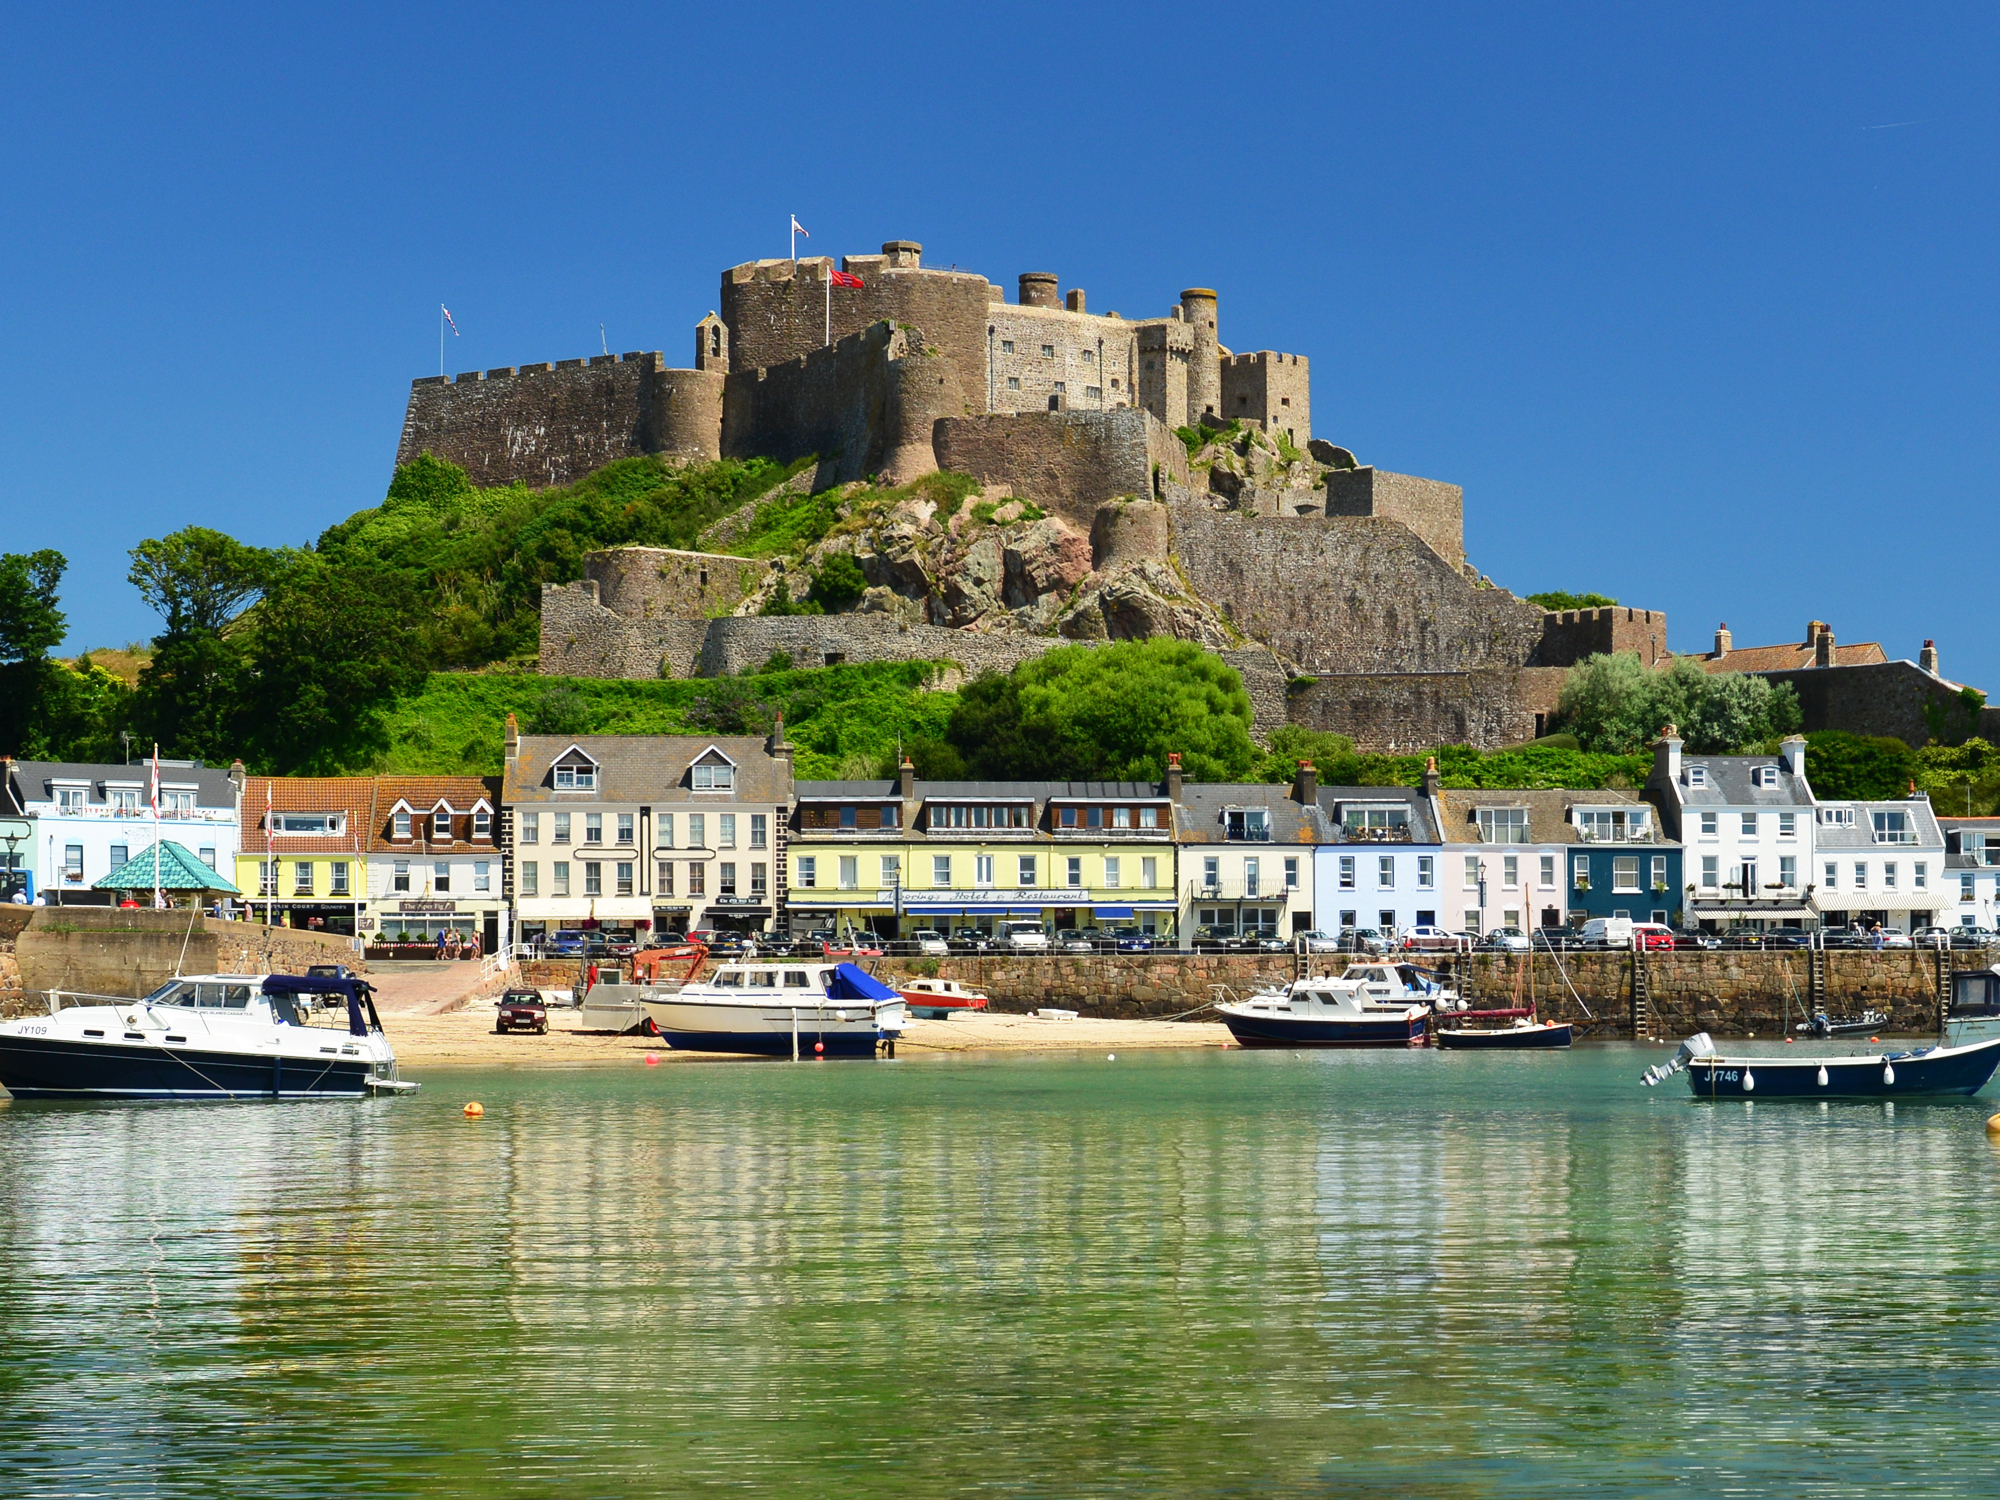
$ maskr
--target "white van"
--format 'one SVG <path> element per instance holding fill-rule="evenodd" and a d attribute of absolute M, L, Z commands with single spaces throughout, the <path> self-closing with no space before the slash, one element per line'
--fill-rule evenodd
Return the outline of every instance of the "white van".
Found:
<path fill-rule="evenodd" d="M 998 946 L 1017 952 L 1025 951 L 1046 952 L 1049 948 L 1048 936 L 1039 922 L 1029 921 L 1014 921 L 1005 924 L 998 937 Z"/>
<path fill-rule="evenodd" d="M 1632 948 L 1633 922 L 1630 918 L 1613 917 L 1609 918 L 1594 918 L 1585 922 L 1579 932 L 1579 940 L 1584 947 L 1626 950 Z"/>

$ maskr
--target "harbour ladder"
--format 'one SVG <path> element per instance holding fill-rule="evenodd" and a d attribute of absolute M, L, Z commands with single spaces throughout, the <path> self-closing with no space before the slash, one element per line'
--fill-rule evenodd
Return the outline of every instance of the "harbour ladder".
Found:
<path fill-rule="evenodd" d="M 1808 1019 L 1815 1015 L 1824 1014 L 1826 1007 L 1827 977 L 1827 956 L 1825 948 L 1816 944 L 1808 950 Z"/>
<path fill-rule="evenodd" d="M 1635 1039 L 1649 1039 L 1652 1035 L 1652 1013 L 1649 971 L 1644 950 L 1635 946 L 1632 955 L 1632 1034 Z"/>
<path fill-rule="evenodd" d="M 1951 1012 L 1953 982 L 1951 977 L 1949 949 L 1941 946 L 1936 952 L 1935 963 L 1937 1012 L 1936 1022 L 1941 1034 Z"/>

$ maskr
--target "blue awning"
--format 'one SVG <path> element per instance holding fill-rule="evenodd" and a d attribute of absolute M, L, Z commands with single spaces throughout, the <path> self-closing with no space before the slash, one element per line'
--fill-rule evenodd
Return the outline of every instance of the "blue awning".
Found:
<path fill-rule="evenodd" d="M 930 906 L 906 905 L 904 910 L 906 916 L 1002 915 L 1007 915 L 1012 909 L 1006 906 L 965 904 L 948 906 Z M 1039 914 L 1039 908 L 1030 909 L 1030 914 Z"/>
<path fill-rule="evenodd" d="M 1134 907 L 1130 905 L 1116 905 L 1114 906 L 1096 906 L 1094 910 L 1095 916 L 1110 918 L 1131 918 L 1134 914 Z"/>

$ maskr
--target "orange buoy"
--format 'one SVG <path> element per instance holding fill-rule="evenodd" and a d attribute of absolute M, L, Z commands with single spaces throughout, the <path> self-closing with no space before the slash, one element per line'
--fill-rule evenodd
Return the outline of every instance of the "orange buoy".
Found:
<path fill-rule="evenodd" d="M 824 1050 L 824 1046 L 823 1042 L 815 1042 L 814 1047 L 815 1054 L 823 1054 Z"/>
<path fill-rule="evenodd" d="M 2000 1136 L 2000 1113 L 1988 1118 L 1986 1122 L 1986 1132 L 1990 1135 Z"/>
<path fill-rule="evenodd" d="M 469 1119 L 483 1118 L 484 1113 L 483 1105 L 476 1101 L 466 1103 L 463 1110 L 464 1116 Z"/>
<path fill-rule="evenodd" d="M 1872 1036 L 1868 1039 L 1871 1044 L 1879 1043 L 1879 1037 Z"/>
<path fill-rule="evenodd" d="M 1794 1044 L 1795 1038 L 1788 1036 L 1784 1039 L 1787 1045 Z"/>

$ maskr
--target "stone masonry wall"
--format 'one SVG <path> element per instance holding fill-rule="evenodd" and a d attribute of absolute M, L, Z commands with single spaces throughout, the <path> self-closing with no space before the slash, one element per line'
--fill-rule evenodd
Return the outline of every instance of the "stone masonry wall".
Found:
<path fill-rule="evenodd" d="M 1454 570 L 1463 566 L 1465 559 L 1463 536 L 1463 490 L 1457 485 L 1364 467 L 1329 472 L 1326 481 L 1326 514 L 1330 516 L 1373 517 L 1401 522 L 1425 542 Z"/>
<path fill-rule="evenodd" d="M 131 998 L 148 993 L 175 973 L 236 972 L 303 972 L 310 963 L 341 963 L 360 973 L 366 969 L 345 937 L 201 918 L 191 924 L 188 912 L 69 907 L 35 909 L 35 917 L 15 942 L 21 984 L 33 1008 L 35 992 L 53 989 Z"/>
<path fill-rule="evenodd" d="M 692 676 L 733 676 L 762 665 L 775 652 L 784 651 L 798 668 L 831 664 L 931 660 L 956 661 L 970 676 L 989 669 L 1004 673 L 1023 661 L 1070 642 L 1054 637 L 978 633 L 933 626 L 900 624 L 884 613 L 788 617 L 730 617 L 710 622 Z"/>
<path fill-rule="evenodd" d="M 1303 451 L 1311 440 L 1310 365 L 1305 356 L 1265 351 L 1236 354 L 1220 363 L 1222 417 L 1238 420 L 1274 433 L 1281 432 L 1297 447 Z"/>
<path fill-rule="evenodd" d="M 1590 655 L 1627 652 L 1637 654 L 1645 665 L 1654 666 L 1667 656 L 1665 611 L 1614 607 L 1548 613 L 1544 620 L 1544 639 L 1535 661 L 1541 666 L 1568 667 Z"/>
<path fill-rule="evenodd" d="M 984 482 L 1009 484 L 1015 495 L 1028 498 L 1087 532 L 1100 504 L 1121 496 L 1147 497 L 1156 493 L 1155 473 L 1163 484 L 1187 485 L 1186 449 L 1173 432 L 1144 409 L 1044 412 L 939 420 L 933 438 L 939 468 L 973 475 Z"/>
<path fill-rule="evenodd" d="M 1524 742 L 1543 733 L 1559 697 L 1565 670 L 1556 668 L 1501 668 L 1465 672 L 1349 674 L 1320 676 L 1315 682 L 1295 684 L 1286 697 L 1289 721 L 1305 727 L 1350 736 L 1360 750 L 1402 754 L 1444 744 L 1468 744 L 1485 750 Z"/>
<path fill-rule="evenodd" d="M 584 559 L 585 578 L 598 584 L 598 604 L 629 620 L 675 619 L 702 620 L 728 613 L 764 582 L 773 567 L 769 560 L 659 548 L 628 546 L 587 553 Z"/>
<path fill-rule="evenodd" d="M 1543 611 L 1499 589 L 1479 589 L 1402 524 L 1375 518 L 1324 517 L 1260 518 L 1216 511 L 1197 501 L 1169 500 L 1176 560 L 1195 591 L 1228 614 L 1238 628 L 1264 642 L 1309 674 L 1448 672 L 1525 665 L 1541 640 Z"/>
<path fill-rule="evenodd" d="M 887 266 L 880 257 L 848 257 L 844 267 L 861 275 L 863 288 L 831 288 L 832 339 L 836 342 L 880 322 L 918 327 L 945 349 L 964 397 L 983 404 L 985 385 L 984 355 L 990 287 L 984 275 Z M 720 314 L 729 331 L 730 370 L 736 374 L 786 363 L 825 345 L 830 259 L 762 261 L 736 266 L 722 273 Z"/>
<path fill-rule="evenodd" d="M 522 482 L 538 487 L 568 484 L 611 461 L 647 453 L 672 452 L 695 458 L 719 457 L 722 376 L 707 372 L 667 370 L 658 351 L 461 373 L 452 381 L 432 376 L 413 382 L 396 461 L 400 465 L 427 451 L 465 467 L 474 484 L 485 486 Z"/>
<path fill-rule="evenodd" d="M 1055 1005 L 1095 1017 L 1158 1018 L 1192 1011 L 1216 999 L 1219 984 L 1241 995 L 1264 985 L 1282 985 L 1292 978 L 1292 955 L 1197 955 L 1171 952 L 1144 956 L 954 957 L 937 960 L 883 959 L 874 970 L 887 983 L 920 972 L 960 981 L 987 993 L 995 1010 L 1014 1013 Z M 1799 1021 L 1805 985 L 1804 955 L 1760 952 L 1727 953 L 1691 951 L 1649 956 L 1655 1035 L 1676 1041 L 1695 1031 L 1777 1038 L 1786 1020 Z M 1937 1021 L 1936 954 L 1926 952 L 1828 953 L 1828 1011 L 1838 1017 L 1877 1007 L 1891 1013 L 1890 1035 L 1935 1035 Z M 1535 955 L 1533 994 L 1541 1015 L 1592 1027 L 1596 1037 L 1631 1034 L 1631 954 L 1562 954 L 1562 975 L 1549 955 Z M 1529 991 L 1525 956 L 1482 955 L 1458 962 L 1460 991 L 1484 1005 L 1502 1006 L 1526 1001 Z M 1949 967 L 1981 967 L 1994 955 L 1945 955 Z M 1328 955 L 1320 962 L 1337 974 L 1348 961 Z M 1425 957 L 1426 966 L 1443 967 L 1441 960 Z M 1212 1020 L 1209 1012 L 1186 1018 Z"/>
<path fill-rule="evenodd" d="M 584 580 L 570 585 L 544 585 L 540 621 L 538 669 L 543 675 L 606 678 L 692 677 L 708 626 L 703 620 L 629 619 L 599 604 L 596 581 Z"/>
<path fill-rule="evenodd" d="M 1931 703 L 1946 709 L 1948 734 L 1964 734 L 1971 729 L 1957 699 L 1958 686 L 1931 675 L 1906 659 L 1886 662 L 1756 673 L 1775 683 L 1789 683 L 1799 695 L 1805 732 L 1834 728 L 1858 734 L 1901 738 L 1914 748 L 1922 748 L 1932 737 L 1924 708 Z"/>

